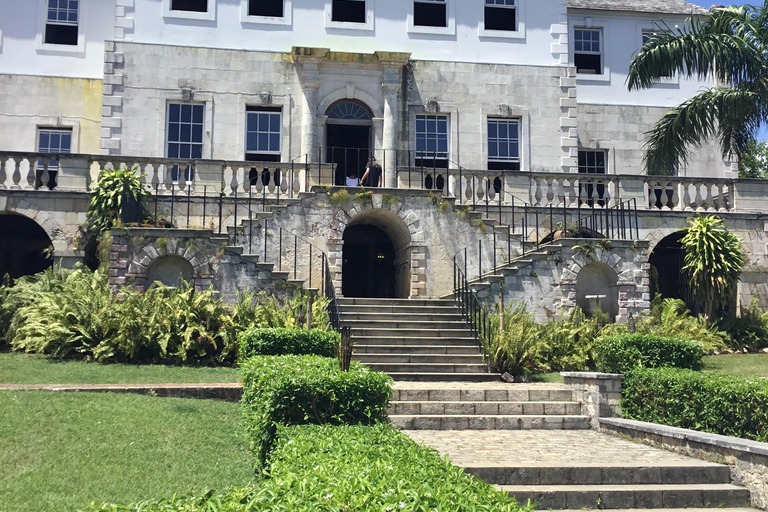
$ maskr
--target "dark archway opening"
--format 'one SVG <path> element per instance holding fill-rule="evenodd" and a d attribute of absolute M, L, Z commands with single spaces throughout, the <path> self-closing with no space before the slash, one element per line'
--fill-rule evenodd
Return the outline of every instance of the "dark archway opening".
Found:
<path fill-rule="evenodd" d="M 366 166 L 368 158 L 371 154 L 370 143 L 370 126 L 330 124 L 327 127 L 327 153 L 326 158 L 328 162 L 336 164 L 335 185 L 345 186 L 347 176 L 361 178 Z"/>
<path fill-rule="evenodd" d="M 0 219 L 0 280 L 7 274 L 14 280 L 25 275 L 32 275 L 43 271 L 51 267 L 53 263 L 52 242 L 44 229 L 31 219 L 20 215 L 12 214 L 1 214 Z"/>
<path fill-rule="evenodd" d="M 686 231 L 680 231 L 663 238 L 655 247 L 649 258 L 649 262 L 652 266 L 651 275 L 651 298 L 658 293 L 664 298 L 673 298 L 683 300 L 690 311 L 695 314 L 700 313 L 700 308 L 696 301 L 689 283 L 688 275 L 683 271 L 685 251 L 680 241 L 685 235 Z"/>
<path fill-rule="evenodd" d="M 374 226 L 368 225 L 355 225 L 347 228 L 344 233 L 342 280 L 342 292 L 345 297 L 390 298 L 396 298 L 395 259 L 395 250 L 392 241 L 384 231 Z"/>

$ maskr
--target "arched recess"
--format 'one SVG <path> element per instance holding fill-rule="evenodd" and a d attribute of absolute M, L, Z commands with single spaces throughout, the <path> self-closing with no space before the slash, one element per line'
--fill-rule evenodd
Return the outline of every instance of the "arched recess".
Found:
<path fill-rule="evenodd" d="M 357 99 L 344 98 L 337 101 L 328 106 L 325 112 L 326 119 L 325 134 L 325 161 L 336 165 L 335 185 L 345 185 L 346 177 L 361 178 L 369 157 L 373 152 L 373 114 L 368 105 Z"/>
<path fill-rule="evenodd" d="M 379 291 L 386 291 L 385 295 L 394 298 L 409 298 L 413 289 L 420 289 L 419 283 L 413 282 L 423 275 L 411 271 L 415 248 L 412 242 L 412 235 L 407 225 L 397 214 L 385 209 L 371 209 L 362 211 L 350 219 L 344 227 L 342 254 L 342 294 L 345 288 L 354 290 L 367 289 L 375 296 L 380 296 Z M 356 266 L 365 268 L 369 275 L 362 277 L 367 278 L 368 287 L 345 284 L 349 279 L 361 278 L 360 273 Z M 369 260 L 365 263 L 354 260 L 355 255 L 366 255 Z M 387 253 L 388 247 L 382 235 L 391 243 L 391 258 Z"/>
<path fill-rule="evenodd" d="M 619 312 L 618 274 L 608 265 L 601 262 L 590 262 L 579 270 L 576 279 L 576 304 L 586 313 L 591 315 L 599 308 L 603 313 L 607 313 L 610 318 L 615 318 Z"/>
<path fill-rule="evenodd" d="M 172 254 L 159 257 L 152 261 L 147 269 L 145 287 L 148 288 L 156 282 L 159 282 L 166 286 L 171 287 L 179 286 L 182 282 L 193 283 L 195 271 L 191 263 L 186 259 L 181 256 Z"/>
<path fill-rule="evenodd" d="M 13 279 L 28 275 L 32 275 L 51 267 L 53 263 L 52 242 L 46 231 L 35 221 L 25 216 L 9 213 L 0 213 L 0 281 L 6 273 Z"/>
<path fill-rule="evenodd" d="M 380 103 L 374 97 L 359 89 L 354 87 L 345 87 L 334 91 L 325 96 L 319 103 L 316 111 L 326 113 L 333 104 L 342 100 L 356 100 L 366 105 L 374 117 L 383 117 L 383 109 Z"/>
<path fill-rule="evenodd" d="M 665 298 L 674 298 L 683 300 L 688 308 L 693 312 L 697 312 L 699 308 L 690 286 L 687 274 L 683 271 L 685 251 L 680 240 L 686 235 L 686 230 L 681 230 L 664 237 L 654 247 L 648 260 L 651 265 L 651 297 L 659 293 Z"/>

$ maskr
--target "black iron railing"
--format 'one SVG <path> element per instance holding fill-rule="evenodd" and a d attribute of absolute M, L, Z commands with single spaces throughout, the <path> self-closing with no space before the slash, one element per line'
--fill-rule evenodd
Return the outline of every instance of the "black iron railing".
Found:
<path fill-rule="evenodd" d="M 477 297 L 466 277 L 466 264 L 463 270 L 458 262 L 454 257 L 453 273 L 454 271 L 454 298 L 472 333 L 478 342 L 479 348 L 484 355 L 490 372 L 490 363 L 489 356 L 486 351 L 486 347 L 491 347 L 493 335 L 491 317 L 487 309 Z"/>

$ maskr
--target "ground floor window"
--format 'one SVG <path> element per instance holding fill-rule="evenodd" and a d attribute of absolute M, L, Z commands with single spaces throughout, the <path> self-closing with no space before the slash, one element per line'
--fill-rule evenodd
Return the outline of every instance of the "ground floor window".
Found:
<path fill-rule="evenodd" d="M 510 119 L 488 118 L 488 170 L 520 170 L 520 123 L 519 119 Z"/>
<path fill-rule="evenodd" d="M 579 150 L 578 155 L 578 172 L 582 174 L 606 174 L 607 166 L 607 151 L 603 150 Z M 588 198 L 581 202 L 593 206 L 596 204 L 600 206 L 605 206 L 605 202 L 603 199 L 605 195 L 605 183 L 589 183 L 580 184 L 579 189 L 580 198 Z M 594 201 L 597 197 L 597 202 Z"/>
<path fill-rule="evenodd" d="M 166 157 L 186 160 L 201 159 L 203 155 L 203 141 L 205 104 L 178 103 L 169 103 L 167 114 L 167 132 Z M 185 181 L 192 181 L 194 177 L 194 168 L 190 165 L 185 168 Z M 180 173 L 179 166 L 174 166 L 171 170 L 172 182 L 178 182 Z"/>
<path fill-rule="evenodd" d="M 420 114 L 416 116 L 416 147 L 415 166 L 448 168 L 449 158 L 449 134 L 448 127 L 449 121 L 447 115 Z"/>

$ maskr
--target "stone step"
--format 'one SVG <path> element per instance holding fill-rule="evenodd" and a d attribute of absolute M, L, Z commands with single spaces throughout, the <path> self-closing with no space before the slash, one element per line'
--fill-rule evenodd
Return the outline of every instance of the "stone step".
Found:
<path fill-rule="evenodd" d="M 366 335 L 352 334 L 352 341 L 356 347 L 376 345 L 387 346 L 427 346 L 431 347 L 444 346 L 460 347 L 473 346 L 479 350 L 479 346 L 475 338 L 468 336 L 440 337 L 438 336 L 410 336 L 411 333 L 406 333 L 399 331 L 395 331 L 396 336 L 390 331 L 388 336 Z"/>
<path fill-rule="evenodd" d="M 402 306 L 421 307 L 426 306 L 430 307 L 439 306 L 451 306 L 456 307 L 455 301 L 442 299 L 396 299 L 364 298 L 339 298 L 337 300 L 340 306 Z"/>
<path fill-rule="evenodd" d="M 463 401 L 478 402 L 482 401 L 513 402 L 537 401 L 544 402 L 566 402 L 572 400 L 572 391 L 567 389 L 550 389 L 526 388 L 524 384 L 506 385 L 507 389 L 430 389 L 428 384 L 421 389 L 399 389 L 395 387 L 393 391 L 393 401 Z M 499 374 L 493 374 L 495 381 L 500 381 Z"/>
<path fill-rule="evenodd" d="M 718 507 L 749 507 L 750 495 L 748 489 L 729 484 L 649 484 L 647 485 L 553 485 L 549 486 L 537 485 L 532 486 L 504 485 L 499 487 L 522 503 L 527 501 L 538 502 L 540 509 L 598 509 L 657 508 Z"/>
<path fill-rule="evenodd" d="M 365 363 L 371 370 L 387 373 L 482 373 L 487 370 L 486 365 L 482 364 L 441 363 Z"/>
<path fill-rule="evenodd" d="M 388 315 L 389 319 L 373 320 L 352 320 L 348 319 L 342 315 L 344 325 L 351 327 L 353 331 L 361 329 L 376 330 L 386 329 L 421 330 L 455 330 L 465 332 L 469 332 L 469 328 L 465 321 L 461 320 L 432 320 L 401 319 L 397 314 L 394 319 Z"/>
<path fill-rule="evenodd" d="M 371 340 L 371 344 L 354 342 L 354 355 L 373 354 L 438 354 L 461 355 L 476 355 L 481 353 L 480 348 L 476 345 L 413 345 L 397 344 L 391 345 L 373 344 L 375 340 Z"/>
<path fill-rule="evenodd" d="M 343 305 L 343 314 L 365 314 L 369 313 L 382 314 L 411 314 L 416 315 L 439 314 L 459 314 L 456 305 L 434 306 L 403 306 L 381 305 Z"/>
<path fill-rule="evenodd" d="M 494 415 L 517 416 L 577 416 L 581 414 L 581 405 L 574 402 L 513 402 L 491 401 L 392 401 L 390 408 L 390 414 L 395 415 L 480 415 L 485 416 Z M 507 483 L 507 482 L 494 482 L 492 483 Z"/>
<path fill-rule="evenodd" d="M 392 354 L 370 353 L 355 353 L 352 358 L 366 364 L 376 363 L 381 364 L 399 364 L 403 363 L 422 364 L 429 364 L 433 363 L 444 364 L 465 364 L 484 365 L 484 359 L 482 354 L 476 353 L 469 355 L 437 354 L 414 354 L 408 353 Z"/>
<path fill-rule="evenodd" d="M 399 328 L 370 328 L 352 327 L 351 334 L 353 338 L 362 337 L 395 338 L 436 338 L 440 339 L 445 338 L 471 338 L 470 332 L 468 328 L 460 329 L 441 328 L 439 329 Z"/>
<path fill-rule="evenodd" d="M 487 482 L 499 485 L 595 485 L 599 484 L 618 485 L 659 484 L 686 484 L 691 483 L 726 484 L 731 482 L 730 468 L 726 465 L 702 462 L 687 464 L 640 466 L 624 463 L 600 465 L 570 466 L 553 466 L 525 465 L 504 467 L 476 465 L 477 466 L 462 465 L 466 471 Z"/>
<path fill-rule="evenodd" d="M 429 322 L 450 322 L 459 323 L 467 325 L 462 315 L 456 312 L 450 313 L 443 312 L 443 313 L 410 312 L 397 311 L 392 313 L 350 312 L 345 309 L 341 314 L 342 320 L 346 323 L 356 321 L 362 321 L 374 323 L 389 322 L 396 318 L 399 321 L 406 321 L 422 323 Z"/>
<path fill-rule="evenodd" d="M 390 372 L 389 375 L 396 381 L 425 382 L 497 382 L 501 380 L 499 374 L 483 372 L 473 373 L 454 373 L 432 372 L 425 373 L 423 372 L 414 371 L 410 372 Z"/>
<path fill-rule="evenodd" d="M 590 428 L 589 417 L 577 415 L 570 416 L 562 415 L 558 416 L 530 415 L 390 415 L 389 417 L 395 427 L 406 430 L 537 430 L 581 430 Z"/>

